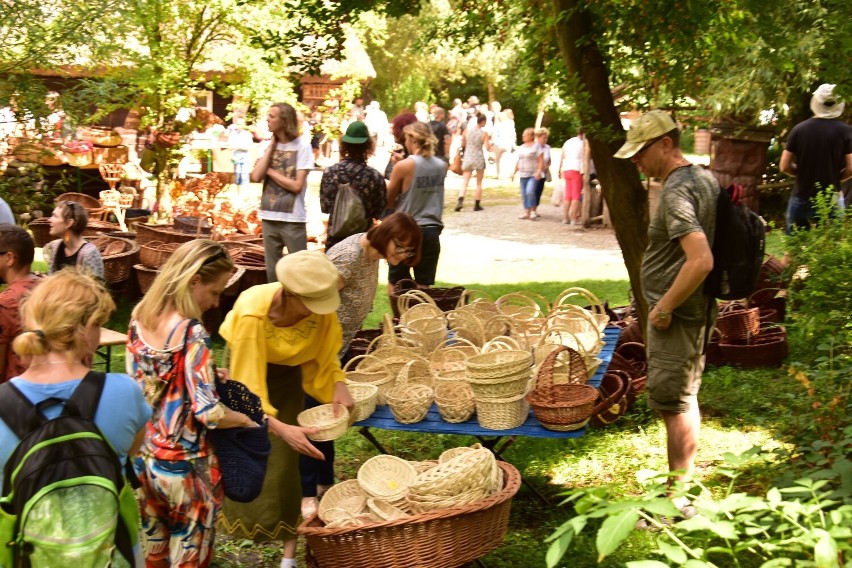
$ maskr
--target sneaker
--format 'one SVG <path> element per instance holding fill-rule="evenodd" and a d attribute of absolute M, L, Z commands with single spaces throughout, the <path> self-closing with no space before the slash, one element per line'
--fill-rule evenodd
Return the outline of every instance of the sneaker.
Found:
<path fill-rule="evenodd" d="M 575 220 L 571 222 L 572 225 L 581 226 L 583 225 L 583 222 L 580 220 Z"/>
<path fill-rule="evenodd" d="M 301 513 L 302 517 L 306 520 L 311 518 L 316 515 L 318 507 L 318 501 L 317 497 L 303 497 L 301 503 Z"/>

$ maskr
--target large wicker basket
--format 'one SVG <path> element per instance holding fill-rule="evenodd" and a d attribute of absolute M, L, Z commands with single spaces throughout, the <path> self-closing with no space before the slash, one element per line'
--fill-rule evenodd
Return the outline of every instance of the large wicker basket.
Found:
<path fill-rule="evenodd" d="M 458 286 L 449 288 L 434 287 L 420 290 L 424 293 L 431 297 L 435 304 L 444 311 L 448 311 L 454 309 L 457 305 L 464 291 L 463 287 Z M 399 296 L 409 290 L 417 289 L 417 285 L 413 280 L 403 279 L 394 284 L 390 293 L 390 304 L 395 318 L 400 318 L 398 302 Z"/>
<path fill-rule="evenodd" d="M 589 385 L 573 383 L 565 384 L 554 384 L 553 367 L 557 357 L 562 351 L 568 351 L 572 359 L 579 359 L 579 355 L 569 347 L 561 346 L 552 352 L 540 367 L 535 389 L 527 396 L 536 417 L 544 428 L 560 431 L 569 431 L 583 427 L 592 415 L 598 395 L 598 390 Z"/>
<path fill-rule="evenodd" d="M 47 217 L 44 217 L 36 219 L 29 222 L 28 227 L 32 234 L 35 247 L 43 247 L 52 240 L 52 238 L 49 233 L 50 229 L 50 224 Z"/>
<path fill-rule="evenodd" d="M 100 237 L 100 239 L 107 239 L 110 243 L 111 251 L 102 251 L 104 268 L 104 279 L 109 283 L 115 283 L 127 281 L 131 273 L 131 268 L 137 258 L 139 247 L 134 241 L 115 237 Z M 122 245 L 120 251 L 116 246 L 112 246 L 118 244 Z"/>
<path fill-rule="evenodd" d="M 324 528 L 318 518 L 309 519 L 298 528 L 298 532 L 306 537 L 308 548 L 308 565 L 315 567 L 358 568 L 410 567 L 427 568 L 453 568 L 473 561 L 500 546 L 507 531 L 512 498 L 520 488 L 521 478 L 516 468 L 505 462 L 497 462 L 503 473 L 502 490 L 476 503 L 409 516 L 399 519 L 346 528 Z"/>

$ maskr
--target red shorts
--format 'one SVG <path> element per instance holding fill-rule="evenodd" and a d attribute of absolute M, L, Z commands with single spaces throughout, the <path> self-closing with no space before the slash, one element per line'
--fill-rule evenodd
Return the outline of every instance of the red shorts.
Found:
<path fill-rule="evenodd" d="M 566 170 L 562 172 L 565 182 L 565 201 L 579 201 L 581 197 L 583 181 L 582 175 L 579 171 L 573 170 Z"/>

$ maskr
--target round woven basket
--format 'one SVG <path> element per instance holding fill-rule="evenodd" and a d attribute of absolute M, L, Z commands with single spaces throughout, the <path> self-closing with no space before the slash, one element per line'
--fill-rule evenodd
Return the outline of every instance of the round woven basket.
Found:
<path fill-rule="evenodd" d="M 494 379 L 515 375 L 522 372 L 530 370 L 533 361 L 529 352 L 521 350 L 513 351 L 503 350 L 484 353 L 471 357 L 466 362 L 466 374 L 469 379 L 483 380 Z"/>
<path fill-rule="evenodd" d="M 26 227 L 31 231 L 35 247 L 43 247 L 52 240 L 52 238 L 49 233 L 50 229 L 50 224 L 48 218 L 44 217 L 30 221 Z"/>
<path fill-rule="evenodd" d="M 395 504 L 399 501 L 404 500 L 408 493 L 410 486 L 417 480 L 417 472 L 409 462 L 395 456 L 387 455 L 378 455 L 367 460 L 359 469 L 357 475 L 358 482 L 364 491 L 368 493 L 371 497 Z"/>
<path fill-rule="evenodd" d="M 156 269 L 149 268 L 141 264 L 135 264 L 133 268 L 135 272 L 140 290 L 143 294 L 147 293 L 154 281 L 159 271 Z"/>
<path fill-rule="evenodd" d="M 176 243 L 180 244 L 194 240 L 197 236 L 190 234 L 182 233 L 170 225 L 161 225 L 142 223 L 138 223 L 134 225 L 137 236 L 137 241 L 141 246 L 152 241 L 157 241 L 165 243 Z"/>
<path fill-rule="evenodd" d="M 387 391 L 394 386 L 396 377 L 387 367 L 382 359 L 373 354 L 365 354 L 365 355 L 354 357 L 347 362 L 343 369 L 346 374 L 347 380 L 357 383 L 371 384 L 377 387 L 377 393 L 376 404 L 381 405 L 387 404 L 386 397 Z"/>
<path fill-rule="evenodd" d="M 419 422 L 425 418 L 434 398 L 434 393 L 431 387 L 418 384 L 400 384 L 388 390 L 386 397 L 388 406 L 397 421 L 404 424 L 409 424 Z"/>
<path fill-rule="evenodd" d="M 163 241 L 148 241 L 140 245 L 139 255 L 140 261 L 144 266 L 155 269 L 159 269 L 182 243 L 174 242 L 164 242 Z"/>
<path fill-rule="evenodd" d="M 530 406 L 526 398 L 526 393 L 511 397 L 491 399 L 481 398 L 476 398 L 476 414 L 479 425 L 484 428 L 494 430 L 502 430 L 515 428 L 520 426 L 528 419 Z"/>
<path fill-rule="evenodd" d="M 364 511 L 368 495 L 361 487 L 357 480 L 348 480 L 334 485 L 327 490 L 320 501 L 318 506 L 317 513 L 320 519 L 327 523 L 334 521 L 337 517 L 333 512 L 329 514 L 330 509 L 341 509 L 347 511 L 353 515 L 357 515 Z"/>
<path fill-rule="evenodd" d="M 327 441 L 334 440 L 345 434 L 348 428 L 349 422 L 349 413 L 347 409 L 341 405 L 325 404 L 304 410 L 297 415 L 297 422 L 301 427 L 319 428 L 318 432 L 307 436 L 310 440 L 317 441 Z M 337 414 L 335 417 L 335 405 Z"/>
<path fill-rule="evenodd" d="M 436 375 L 459 372 L 463 378 L 466 366 L 466 360 L 471 357 L 480 353 L 479 347 L 464 339 L 456 337 L 451 340 L 448 339 L 438 346 L 429 356 L 430 368 L 433 374 Z"/>
<path fill-rule="evenodd" d="M 372 384 L 347 381 L 346 386 L 354 402 L 354 406 L 351 413 L 353 422 L 364 420 L 372 415 L 376 408 L 376 404 L 378 392 L 378 387 Z"/>
<path fill-rule="evenodd" d="M 437 319 L 444 322 L 444 312 L 427 296 L 430 302 L 415 303 L 412 305 L 406 305 L 399 318 L 400 325 L 406 326 L 415 321 L 426 319 Z M 406 293 L 397 300 L 401 303 L 406 299 L 410 296 Z"/>
<path fill-rule="evenodd" d="M 474 393 L 469 384 L 462 382 L 456 382 L 442 381 L 441 384 L 436 385 L 434 390 L 435 396 L 435 401 L 440 415 L 444 421 L 451 423 L 458 423 L 465 422 L 470 419 L 475 411 L 475 400 Z"/>
<path fill-rule="evenodd" d="M 528 368 L 511 375 L 486 379 L 476 379 L 470 376 L 466 376 L 466 380 L 477 399 L 482 398 L 500 398 L 511 397 L 525 392 L 532 376 L 532 370 Z"/>
<path fill-rule="evenodd" d="M 720 310 L 716 320 L 716 326 L 724 340 L 743 340 L 758 334 L 760 330 L 760 317 L 759 308 L 756 307 L 750 308 L 736 302 L 731 302 L 724 305 Z"/>
<path fill-rule="evenodd" d="M 434 380 L 429 363 L 426 359 L 418 357 L 410 361 L 404 365 L 397 376 L 396 380 L 398 384 L 418 384 L 434 388 Z"/>

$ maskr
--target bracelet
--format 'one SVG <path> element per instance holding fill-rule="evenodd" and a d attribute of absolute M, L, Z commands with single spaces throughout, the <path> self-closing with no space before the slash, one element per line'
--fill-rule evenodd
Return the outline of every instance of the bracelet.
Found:
<path fill-rule="evenodd" d="M 663 320 L 667 320 L 671 316 L 671 312 L 667 312 L 661 309 L 657 306 L 658 315 L 659 319 Z"/>

